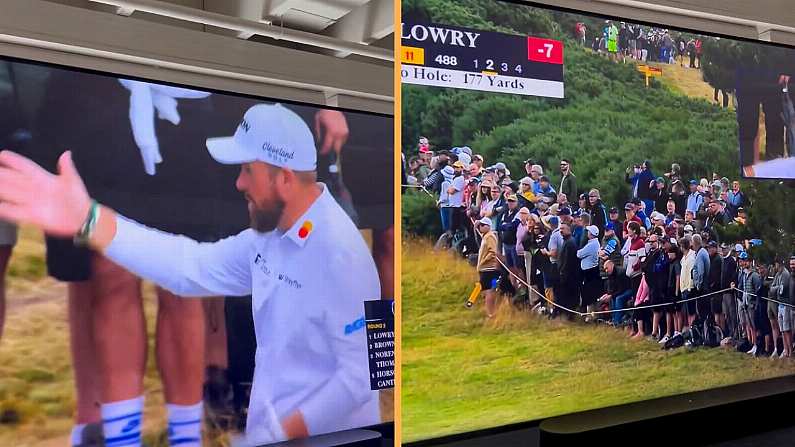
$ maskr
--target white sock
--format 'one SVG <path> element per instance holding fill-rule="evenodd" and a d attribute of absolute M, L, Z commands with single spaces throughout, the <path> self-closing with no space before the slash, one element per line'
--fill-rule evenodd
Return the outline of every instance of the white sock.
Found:
<path fill-rule="evenodd" d="M 203 402 L 199 400 L 198 404 L 188 405 L 167 404 L 169 445 L 173 447 L 175 446 L 188 447 L 201 447 L 202 443 L 201 433 L 203 410 Z"/>
<path fill-rule="evenodd" d="M 101 404 L 101 413 L 103 421 L 103 431 L 105 438 L 105 443 L 106 447 L 141 447 L 142 414 L 144 403 L 143 395 L 135 398 L 127 400 Z"/>
<path fill-rule="evenodd" d="M 79 446 L 82 442 L 82 438 L 83 432 L 87 424 L 77 424 L 73 426 L 71 434 L 71 442 L 72 446 Z"/>

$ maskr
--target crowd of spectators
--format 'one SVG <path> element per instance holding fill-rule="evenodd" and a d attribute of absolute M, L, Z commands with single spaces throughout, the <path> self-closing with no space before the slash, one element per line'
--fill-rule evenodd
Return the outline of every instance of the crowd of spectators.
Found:
<path fill-rule="evenodd" d="M 426 137 L 421 139 L 418 153 L 403 164 L 406 186 L 419 188 L 436 197 L 443 229 L 436 248 L 450 247 L 468 257 L 476 264 L 485 298 L 486 317 L 495 316 L 499 291 L 549 317 L 603 322 L 626 330 L 635 340 L 650 336 L 665 346 L 678 339 L 683 346 L 694 343 L 692 331 L 694 327 L 713 328 L 723 343 L 745 344 L 749 354 L 790 357 L 792 348 L 792 306 L 795 302 L 795 277 L 789 273 L 795 266 L 795 258 L 781 258 L 771 266 L 755 262 L 748 248 L 762 241 L 721 241 L 719 227 L 746 224 L 748 200 L 739 181 L 713 174 L 712 179 L 698 178 L 687 179 L 676 162 L 661 176 L 654 175 L 649 159 L 628 167 L 623 179 L 629 184 L 630 196 L 616 206 L 604 202 L 598 188 L 580 190 L 572 159 L 561 159 L 557 170 L 532 159 L 524 160 L 524 172 L 512 173 L 502 161 L 489 165 L 468 146 L 433 152 Z"/>
<path fill-rule="evenodd" d="M 644 26 L 636 24 L 606 20 L 603 28 L 589 36 L 587 26 L 580 21 L 575 25 L 574 34 L 576 40 L 583 46 L 590 42 L 591 49 L 597 53 L 606 55 L 613 60 L 620 60 L 624 61 L 628 58 L 643 61 L 673 64 L 678 60 L 681 67 L 700 68 L 702 51 L 702 40 L 697 37 L 691 37 L 681 34 L 672 34 L 668 29 Z"/>

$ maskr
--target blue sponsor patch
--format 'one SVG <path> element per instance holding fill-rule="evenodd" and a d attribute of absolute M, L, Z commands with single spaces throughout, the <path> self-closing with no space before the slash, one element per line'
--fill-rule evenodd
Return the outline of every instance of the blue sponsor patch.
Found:
<path fill-rule="evenodd" d="M 345 335 L 348 335 L 361 329 L 364 328 L 365 324 L 365 319 L 366 318 L 362 317 L 355 321 L 345 326 Z"/>

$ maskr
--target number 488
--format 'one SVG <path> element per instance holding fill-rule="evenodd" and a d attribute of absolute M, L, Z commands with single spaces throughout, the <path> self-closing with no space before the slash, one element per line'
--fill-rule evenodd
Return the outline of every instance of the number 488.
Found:
<path fill-rule="evenodd" d="M 458 64 L 457 57 L 453 56 L 443 55 L 439 55 L 434 59 L 438 64 L 455 66 Z"/>

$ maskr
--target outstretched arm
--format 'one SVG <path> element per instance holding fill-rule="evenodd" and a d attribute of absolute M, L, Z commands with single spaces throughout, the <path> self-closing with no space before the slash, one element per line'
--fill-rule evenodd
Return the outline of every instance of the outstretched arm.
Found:
<path fill-rule="evenodd" d="M 182 296 L 249 295 L 251 285 L 248 252 L 254 234 L 249 230 L 213 244 L 202 244 L 188 238 L 159 231 L 124 218 L 108 207 L 100 205 L 96 224 L 88 240 L 89 246 L 106 254 L 111 259 L 132 272 Z M 92 201 L 72 161 L 70 152 L 63 153 L 58 160 L 58 175 L 52 174 L 27 158 L 10 151 L 1 151 L 0 156 L 0 219 L 32 225 L 55 237 L 73 237 L 80 232 L 92 209 Z"/>

